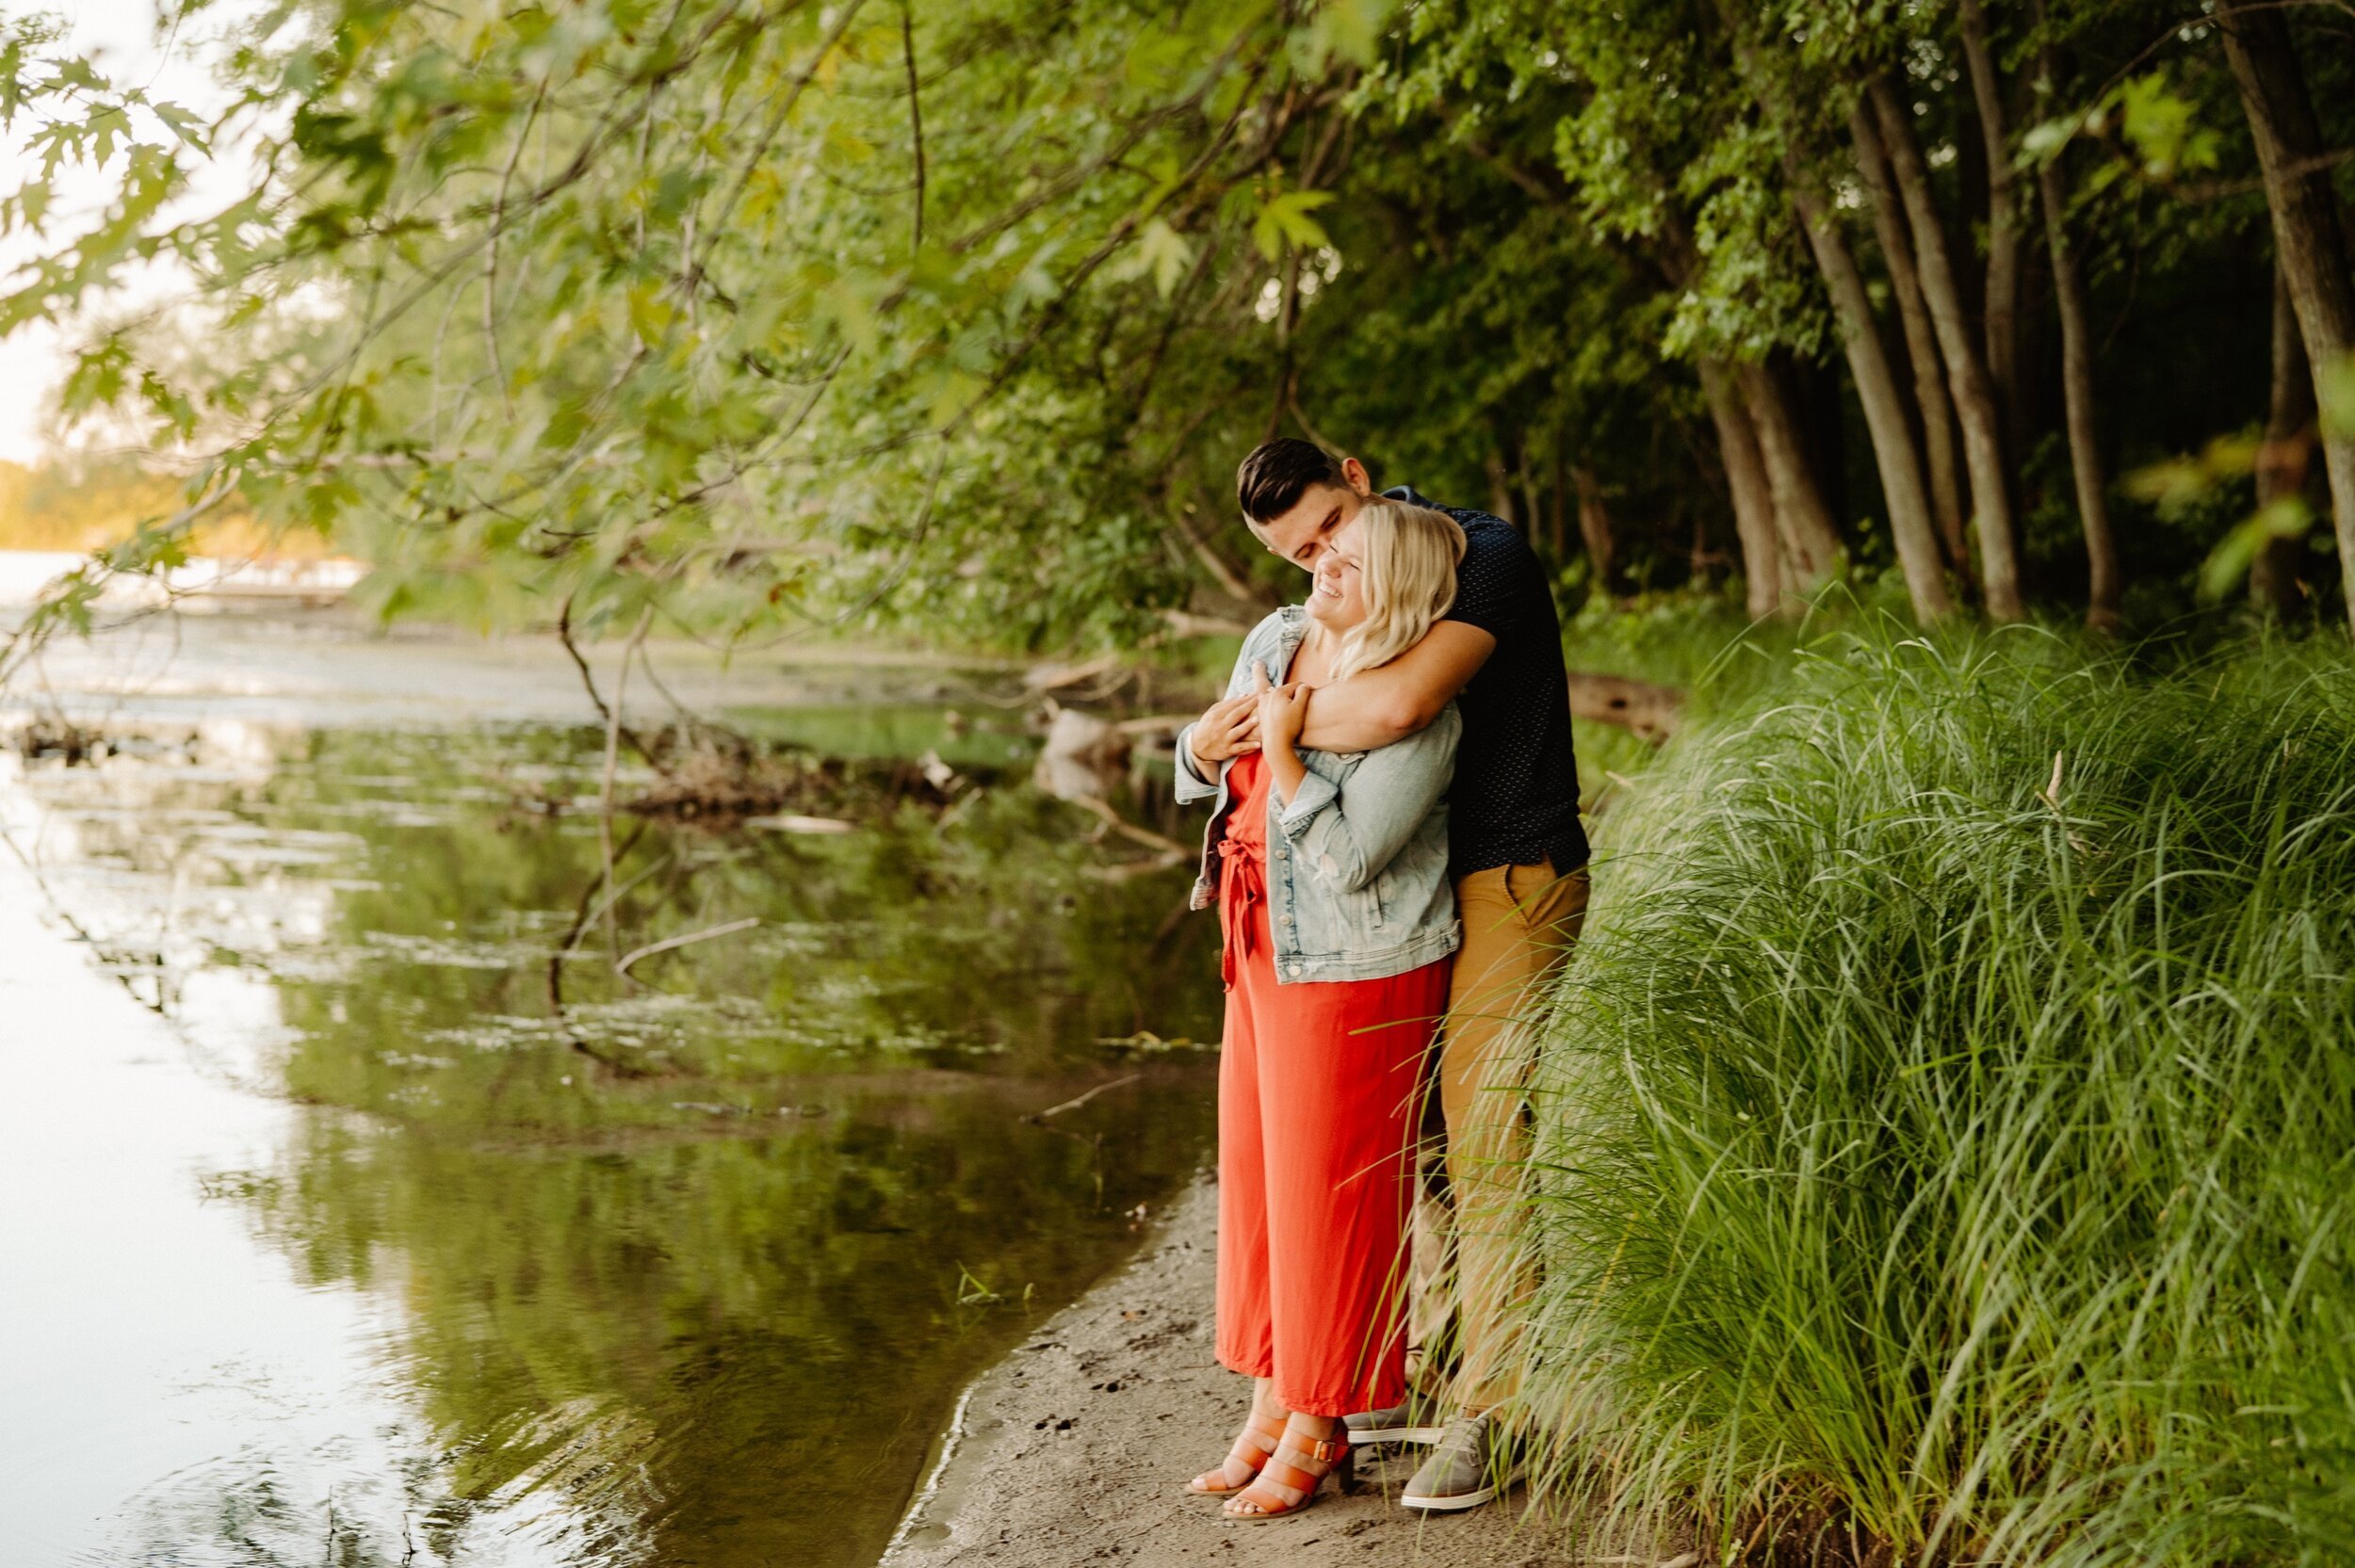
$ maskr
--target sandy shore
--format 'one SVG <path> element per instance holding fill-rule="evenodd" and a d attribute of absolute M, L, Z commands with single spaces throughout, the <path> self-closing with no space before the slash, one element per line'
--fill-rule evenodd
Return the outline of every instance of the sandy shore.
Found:
<path fill-rule="evenodd" d="M 1328 1497 L 1299 1517 L 1258 1526 L 1226 1521 L 1215 1503 L 1182 1495 L 1184 1479 L 1218 1461 L 1241 1417 L 1247 1384 L 1213 1362 L 1212 1318 L 1215 1188 L 1205 1180 L 1178 1199 L 1155 1239 L 1129 1268 L 1046 1323 L 1022 1348 L 968 1389 L 942 1460 L 885 1558 L 883 1568 L 1056 1568 L 1079 1563 L 1260 1565 L 1416 1564 L 1437 1568 L 1552 1568 L 1585 1560 L 1560 1530 L 1528 1512 L 1523 1493 L 1469 1514 L 1422 1516 L 1394 1501 L 1421 1450 L 1363 1467 L 1356 1495 Z"/>

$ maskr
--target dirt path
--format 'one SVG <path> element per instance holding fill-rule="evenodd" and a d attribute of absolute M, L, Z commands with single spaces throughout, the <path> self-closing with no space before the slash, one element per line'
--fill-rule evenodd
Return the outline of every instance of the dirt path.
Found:
<path fill-rule="evenodd" d="M 968 1392 L 948 1453 L 885 1558 L 883 1568 L 1054 1568 L 1079 1564 L 1362 1565 L 1415 1564 L 1429 1568 L 1562 1568 L 1584 1560 L 1562 1535 L 1525 1512 L 1524 1494 L 1471 1513 L 1424 1518 L 1394 1501 L 1420 1450 L 1361 1469 L 1356 1495 L 1328 1498 L 1299 1518 L 1262 1525 L 1227 1523 L 1214 1503 L 1181 1495 L 1184 1479 L 1216 1462 L 1232 1439 L 1247 1385 L 1212 1360 L 1212 1315 L 1215 1187 L 1203 1181 L 1184 1194 L 1157 1239 L 1129 1268 L 1059 1315 Z"/>

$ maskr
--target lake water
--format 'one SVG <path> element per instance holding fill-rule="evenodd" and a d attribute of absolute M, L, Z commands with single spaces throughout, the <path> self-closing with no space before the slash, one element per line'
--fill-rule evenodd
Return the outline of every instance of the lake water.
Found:
<path fill-rule="evenodd" d="M 369 641 L 336 626 L 250 623 L 59 654 L 51 696 L 123 744 L 94 765 L 39 758 L 0 764 L 0 820 L 40 876 L 8 872 L 0 968 L 0 1541 L 7 1564 L 864 1564 L 881 1552 L 963 1383 L 1126 1255 L 1145 1215 L 1202 1163 L 1213 1134 L 1215 931 L 1179 913 L 1187 873 L 1158 870 L 1023 783 L 1031 748 L 991 676 L 885 660 L 724 671 L 682 655 L 668 683 L 739 723 L 806 745 L 855 781 L 927 752 L 958 775 L 948 809 L 853 787 L 854 832 L 813 833 L 623 817 L 599 834 L 600 733 L 558 721 L 580 703 L 544 646 Z M 644 956 L 619 976 L 617 956 L 745 921 L 757 923 Z"/>

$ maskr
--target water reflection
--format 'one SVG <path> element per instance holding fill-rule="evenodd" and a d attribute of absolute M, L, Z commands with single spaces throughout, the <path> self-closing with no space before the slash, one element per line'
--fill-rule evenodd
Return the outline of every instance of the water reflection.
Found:
<path fill-rule="evenodd" d="M 110 1530 L 140 1561 L 365 1562 L 862 1563 L 880 1551 L 957 1387 L 1046 1309 L 1069 1299 L 1129 1244 L 1135 1206 L 1167 1192 L 1200 1158 L 1211 1132 L 1208 1057 L 1160 1043 L 1215 1034 L 1215 987 L 1202 923 L 1175 920 L 1183 874 L 1111 878 L 1060 807 L 985 774 L 941 816 L 911 807 L 843 836 L 705 832 L 665 823 L 622 824 L 610 911 L 595 907 L 603 852 L 594 820 L 570 807 L 595 789 L 593 736 L 528 728 L 475 734 L 248 731 L 228 748 L 187 747 L 28 778 L 48 882 L 123 984 L 182 1028 L 219 1080 L 304 1106 L 265 1147 L 203 1163 L 198 1180 L 309 1289 L 382 1304 L 384 1330 L 337 1352 L 370 1359 L 407 1419 L 288 1453 L 252 1414 L 227 1420 L 211 1463 L 146 1486 Z M 753 918 L 758 925 L 649 956 L 618 977 L 614 954 Z M 1081 1107 L 1040 1123 L 1026 1116 L 1117 1079 Z M 339 1394 L 287 1394 L 313 1425 Z"/>

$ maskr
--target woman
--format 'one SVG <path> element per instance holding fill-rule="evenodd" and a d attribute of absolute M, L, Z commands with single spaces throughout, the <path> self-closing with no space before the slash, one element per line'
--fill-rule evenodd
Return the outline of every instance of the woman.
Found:
<path fill-rule="evenodd" d="M 1445 513 L 1386 499 L 1366 505 L 1320 562 L 1307 605 L 1274 613 L 1246 639 L 1227 691 L 1230 703 L 1258 688 L 1259 751 L 1219 760 L 1214 791 L 1190 726 L 1179 737 L 1178 798 L 1216 797 L 1193 907 L 1220 907 L 1227 993 L 1220 1091 L 1220 1204 L 1217 1350 L 1222 1364 L 1257 1379 L 1252 1414 L 1225 1463 L 1188 1484 L 1239 1519 L 1264 1521 L 1305 1510 L 1349 1452 L 1340 1416 L 1405 1400 L 1399 1280 L 1418 1075 L 1447 997 L 1450 963 L 1460 938 L 1449 879 L 1444 800 L 1461 724 L 1453 705 L 1421 733 L 1374 752 L 1340 756 L 1298 748 L 1309 689 L 1384 664 L 1415 645 L 1453 602 L 1465 535 Z"/>

